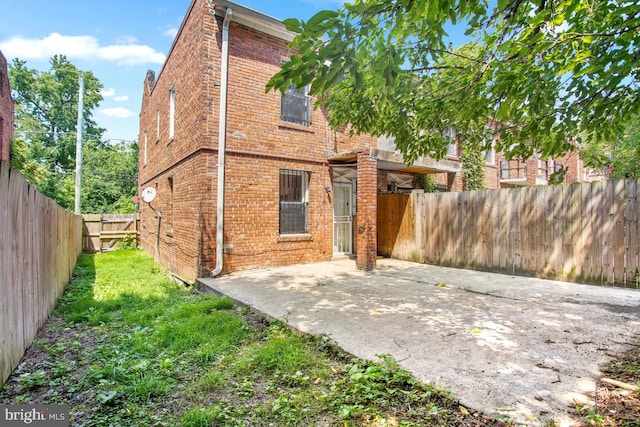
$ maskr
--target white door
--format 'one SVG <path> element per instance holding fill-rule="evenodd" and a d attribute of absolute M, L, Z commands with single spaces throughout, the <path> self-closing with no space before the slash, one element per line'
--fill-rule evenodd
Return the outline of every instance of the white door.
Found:
<path fill-rule="evenodd" d="M 334 198 L 333 202 L 334 210 L 333 254 L 352 254 L 352 229 L 353 231 L 352 220 L 353 188 L 351 183 L 342 183 L 334 182 Z"/>

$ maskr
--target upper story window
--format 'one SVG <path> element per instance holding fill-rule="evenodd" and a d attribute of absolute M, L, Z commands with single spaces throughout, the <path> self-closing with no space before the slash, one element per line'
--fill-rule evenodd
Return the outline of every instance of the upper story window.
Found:
<path fill-rule="evenodd" d="M 311 97 L 308 95 L 309 89 L 308 85 L 302 88 L 296 88 L 292 83 L 290 86 L 281 97 L 281 120 L 287 122 L 299 124 L 305 126 L 311 126 Z"/>
<path fill-rule="evenodd" d="M 485 162 L 489 165 L 495 165 L 496 161 L 495 144 L 495 137 L 491 136 L 492 137 L 487 138 L 487 143 L 485 144 L 489 147 L 485 152 Z"/>
<path fill-rule="evenodd" d="M 160 138 L 160 125 L 161 119 L 160 112 L 160 108 L 157 109 L 156 122 L 156 142 L 158 142 Z"/>
<path fill-rule="evenodd" d="M 144 132 L 143 137 L 144 148 L 143 146 L 143 164 L 146 164 L 147 162 L 147 156 L 148 142 L 148 138 L 147 131 L 145 128 Z"/>
<path fill-rule="evenodd" d="M 457 136 L 455 130 L 448 126 L 444 129 L 443 136 L 446 142 L 448 140 L 447 149 L 447 156 L 457 156 Z"/>
<path fill-rule="evenodd" d="M 302 234 L 308 232 L 308 179 L 309 173 L 305 171 L 282 169 L 280 172 L 279 201 L 280 199 L 280 223 L 279 230 L 280 234 Z"/>
<path fill-rule="evenodd" d="M 174 138 L 175 130 L 175 83 L 173 83 L 169 90 L 169 140 L 172 140 Z"/>
<path fill-rule="evenodd" d="M 549 172 L 549 163 L 551 163 L 547 160 L 542 159 L 538 158 L 537 160 L 538 168 L 538 177 L 544 178 L 548 178 Z"/>

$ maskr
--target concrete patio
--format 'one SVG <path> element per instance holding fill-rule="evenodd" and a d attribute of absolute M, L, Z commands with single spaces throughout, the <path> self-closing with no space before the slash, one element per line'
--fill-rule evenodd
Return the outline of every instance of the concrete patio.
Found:
<path fill-rule="evenodd" d="M 587 403 L 588 393 L 594 389 L 599 367 L 640 340 L 640 291 L 601 287 L 433 266 L 382 258 L 376 271 L 368 272 L 357 270 L 352 259 L 261 270 L 243 271 L 220 277 L 198 279 L 200 290 L 223 294 L 268 316 L 286 321 L 294 328 L 307 333 L 328 335 L 343 349 L 359 357 L 373 359 L 379 354 L 392 354 L 401 366 L 423 381 L 432 381 L 454 392 L 463 404 L 491 415 L 505 415 L 516 421 L 531 425 L 544 425 L 552 420 L 559 426 L 572 424 L 571 408 L 575 406 L 575 399 Z"/>

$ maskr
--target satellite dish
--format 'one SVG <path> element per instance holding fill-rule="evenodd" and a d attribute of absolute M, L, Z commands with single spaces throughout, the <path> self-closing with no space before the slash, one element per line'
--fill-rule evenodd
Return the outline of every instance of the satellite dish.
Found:
<path fill-rule="evenodd" d="M 154 200 L 156 196 L 156 192 L 155 188 L 151 187 L 146 187 L 142 192 L 141 197 L 144 202 L 149 203 Z"/>

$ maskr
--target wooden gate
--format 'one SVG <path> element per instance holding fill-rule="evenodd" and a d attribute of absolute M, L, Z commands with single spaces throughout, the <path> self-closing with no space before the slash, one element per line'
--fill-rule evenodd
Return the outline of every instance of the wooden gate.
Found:
<path fill-rule="evenodd" d="M 136 212 L 135 214 L 91 214 L 83 215 L 84 224 L 83 231 L 83 250 L 87 252 L 99 252 L 112 250 L 116 248 L 116 244 L 124 239 L 132 239 L 137 244 L 139 230 L 139 216 Z"/>

